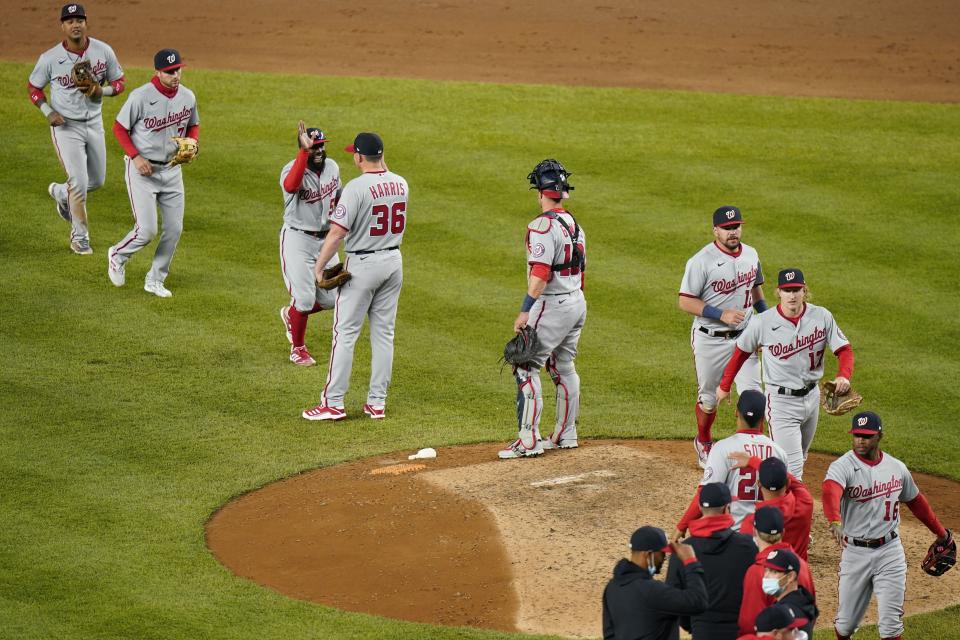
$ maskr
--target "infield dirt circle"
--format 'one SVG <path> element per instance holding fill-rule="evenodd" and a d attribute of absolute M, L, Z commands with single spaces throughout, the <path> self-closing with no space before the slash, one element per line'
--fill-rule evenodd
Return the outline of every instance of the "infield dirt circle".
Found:
<path fill-rule="evenodd" d="M 894 1 L 812 0 L 794 2 L 678 0 L 638 3 L 615 0 L 470 3 L 465 0 L 368 1 L 361 3 L 318 3 L 308 16 L 297 3 L 241 0 L 227 4 L 172 0 L 160 4 L 104 0 L 87 5 L 91 35 L 111 43 L 126 66 L 151 67 L 153 51 L 178 46 L 191 67 L 277 72 L 656 88 L 760 94 L 960 102 L 960 12 L 943 0 Z M 496 461 L 496 444 L 440 449 L 438 458 L 400 469 L 408 453 L 364 459 L 279 481 L 226 505 L 209 521 L 207 535 L 212 552 L 233 572 L 288 595 L 345 609 L 425 622 L 581 636 L 600 636 L 600 593 L 616 560 L 625 554 L 629 532 L 643 522 L 670 529 L 683 511 L 700 476 L 689 441 L 588 441 L 577 451 L 553 452 L 539 460 Z M 1 2 L 0 37 L 3 59 L 33 63 L 44 44 L 61 39 L 55 5 Z M 936 580 L 923 574 L 918 565 L 932 536 L 904 510 L 903 538 L 909 561 L 907 615 L 960 603 L 960 570 Z M 824 625 L 835 613 L 837 550 L 827 536 L 818 503 L 811 558 Z M 954 482 L 918 475 L 919 483 L 949 527 L 960 528 L 960 495 Z M 812 455 L 807 477 L 821 478 L 830 458 Z M 175 43 L 165 24 L 176 15 Z M 503 425 L 504 440 L 515 427 Z"/>

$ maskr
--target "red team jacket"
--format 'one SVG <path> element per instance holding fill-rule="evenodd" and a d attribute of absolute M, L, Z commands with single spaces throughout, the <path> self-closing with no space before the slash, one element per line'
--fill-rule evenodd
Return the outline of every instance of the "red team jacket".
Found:
<path fill-rule="evenodd" d="M 792 474 L 788 474 L 787 492 L 782 496 L 768 501 L 758 501 L 755 506 L 758 509 L 765 506 L 774 506 L 780 509 L 784 517 L 784 528 L 783 541 L 790 544 L 795 552 L 801 560 L 807 560 L 814 505 L 812 496 L 809 490 L 803 482 L 797 480 Z M 741 523 L 740 532 L 750 535 L 754 533 L 754 514 L 750 514 Z M 750 461 L 751 468 L 758 470 L 760 462 L 760 458 L 754 457 Z"/>
<path fill-rule="evenodd" d="M 762 589 L 762 583 L 764 572 L 763 563 L 770 552 L 782 549 L 787 549 L 796 552 L 787 541 L 771 545 L 757 554 L 755 562 L 748 570 L 744 578 L 742 599 L 738 621 L 740 634 L 753 634 L 756 617 L 763 609 L 776 603 L 776 599 L 764 593 Z M 816 595 L 813 580 L 806 560 L 801 559 L 801 566 L 798 576 L 798 583 L 810 592 L 815 599 Z"/>

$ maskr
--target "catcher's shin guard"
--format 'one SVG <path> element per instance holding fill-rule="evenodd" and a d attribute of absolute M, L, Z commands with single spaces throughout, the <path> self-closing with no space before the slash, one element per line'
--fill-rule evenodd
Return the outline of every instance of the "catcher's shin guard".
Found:
<path fill-rule="evenodd" d="M 561 360 L 551 357 L 547 363 L 547 369 L 556 388 L 556 425 L 552 438 L 557 441 L 562 440 L 577 440 L 576 423 L 579 414 L 580 398 L 580 379 L 572 360 Z"/>
<path fill-rule="evenodd" d="M 523 446 L 528 449 L 534 448 L 540 438 L 539 429 L 539 422 L 542 411 L 542 393 L 539 372 L 517 367 L 515 373 L 518 386 L 517 401 L 518 436 Z"/>

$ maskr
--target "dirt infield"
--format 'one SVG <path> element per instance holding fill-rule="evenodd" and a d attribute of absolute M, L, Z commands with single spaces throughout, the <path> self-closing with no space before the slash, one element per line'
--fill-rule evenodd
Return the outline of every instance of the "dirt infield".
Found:
<path fill-rule="evenodd" d="M 101 0 L 87 4 L 91 34 L 113 45 L 124 65 L 151 67 L 153 52 L 164 47 L 179 47 L 187 62 L 198 67 L 279 72 L 682 89 L 770 95 L 794 95 L 960 102 L 960 13 L 953 2 L 917 0 L 907 3 L 890 0 L 798 0 L 794 2 L 678 0 L 637 3 L 624 0 L 581 0 L 559 4 L 550 0 L 471 2 L 464 0 L 368 0 L 364 3 L 318 2 L 310 13 L 302 13 L 303 4 L 242 0 L 229 3 L 172 0 L 160 4 L 129 0 Z M 59 3 L 26 3 L 1 0 L 0 5 L 0 58 L 30 62 L 61 37 L 57 22 Z"/>
<path fill-rule="evenodd" d="M 629 534 L 639 524 L 652 523 L 669 530 L 681 515 L 700 476 L 689 441 L 587 441 L 579 450 L 552 452 L 537 460 L 496 461 L 496 444 L 440 449 L 438 459 L 423 461 L 423 469 L 404 469 L 405 473 L 377 473 L 407 463 L 404 453 L 370 458 L 311 472 L 266 487 L 226 505 L 208 522 L 207 541 L 214 554 L 231 571 L 293 597 L 346 609 L 423 622 L 589 637 L 601 635 L 599 596 L 616 560 L 625 555 Z M 960 572 L 953 571 L 938 579 L 927 576 L 918 567 L 932 536 L 905 509 L 901 532 L 909 563 L 906 612 L 910 615 L 960 603 Z M 824 625 L 829 625 L 836 610 L 836 570 L 840 553 L 830 538 L 817 501 L 810 560 Z M 960 527 L 960 498 L 956 483 L 919 474 L 917 480 L 949 527 Z M 806 466 L 811 477 L 822 478 L 832 457 L 814 454 Z M 819 486 L 810 487 L 819 498 Z"/>

